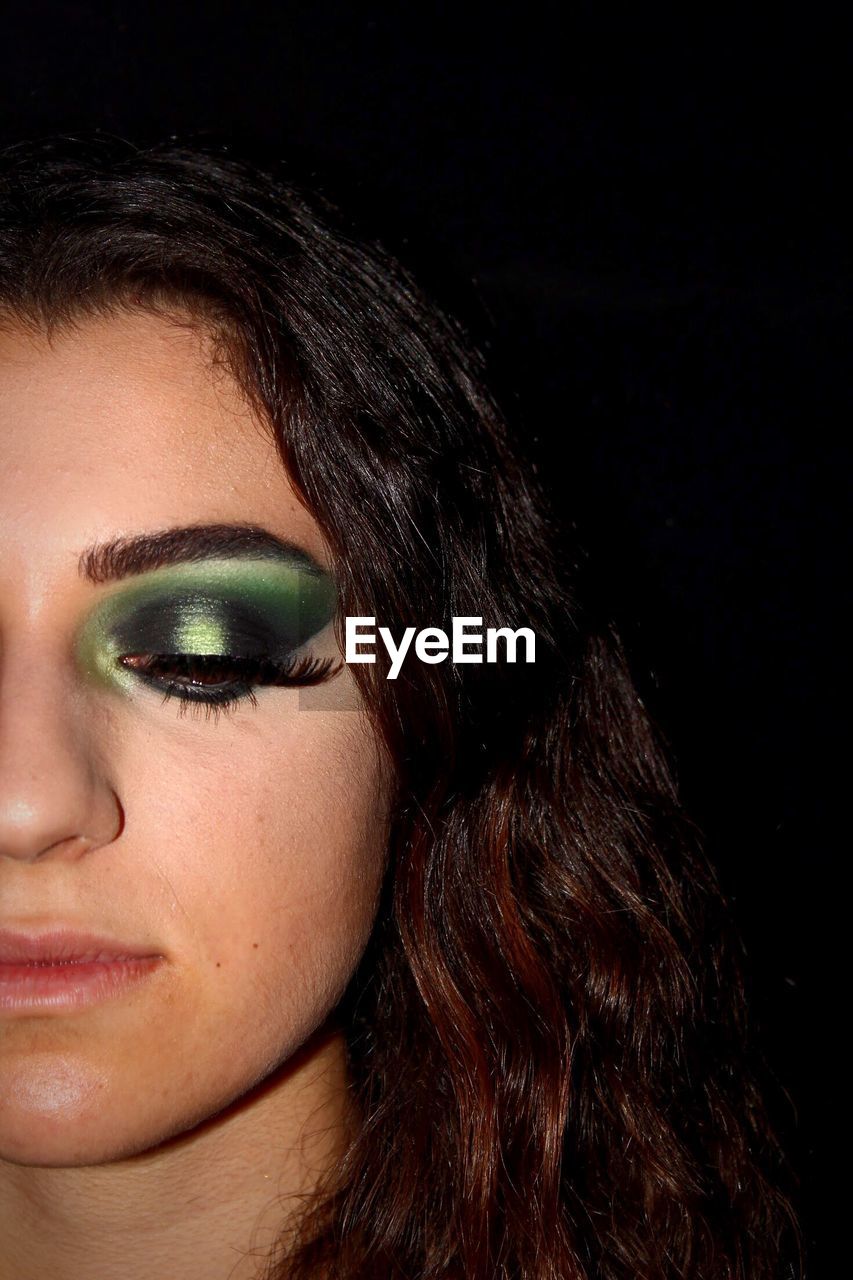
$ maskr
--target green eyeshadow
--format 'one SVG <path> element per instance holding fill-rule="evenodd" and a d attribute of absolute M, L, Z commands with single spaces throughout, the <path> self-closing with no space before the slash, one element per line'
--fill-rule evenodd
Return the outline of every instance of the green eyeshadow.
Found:
<path fill-rule="evenodd" d="M 295 558 L 244 557 L 188 562 L 142 574 L 101 601 L 86 619 L 77 638 L 76 653 L 81 669 L 105 685 L 131 689 L 138 678 L 118 661 L 130 654 L 184 654 L 284 660 L 326 626 L 334 616 L 337 600 L 332 576 Z"/>

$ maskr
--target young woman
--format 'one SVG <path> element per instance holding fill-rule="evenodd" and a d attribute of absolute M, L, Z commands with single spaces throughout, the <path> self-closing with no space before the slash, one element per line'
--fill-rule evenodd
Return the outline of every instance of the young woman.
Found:
<path fill-rule="evenodd" d="M 480 357 L 379 246 L 359 242 L 325 203 L 222 152 L 59 140 L 8 151 L 0 186 L 0 1280 L 301 1277 L 427 1280 L 768 1280 L 789 1274 L 790 1211 L 776 1180 L 776 1149 L 745 1054 L 742 986 L 721 900 L 612 627 L 595 616 L 484 384 Z M 346 618 L 399 643 L 407 628 L 527 628 L 535 635 L 535 662 L 499 642 L 496 662 L 469 662 L 412 645 L 393 680 L 384 643 L 371 664 L 344 660 Z"/>

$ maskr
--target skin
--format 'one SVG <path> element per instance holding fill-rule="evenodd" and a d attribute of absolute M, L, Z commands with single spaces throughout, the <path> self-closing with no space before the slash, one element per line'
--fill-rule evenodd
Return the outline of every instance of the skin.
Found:
<path fill-rule="evenodd" d="M 133 615 L 135 591 L 162 591 L 171 569 L 110 583 L 91 583 L 78 570 L 81 552 L 112 539 L 197 524 L 250 524 L 294 544 L 327 569 L 331 567 L 320 529 L 298 501 L 267 433 L 195 328 L 138 311 L 88 319 L 47 339 L 8 325 L 0 333 L 0 928 L 32 928 L 61 922 L 150 948 L 166 958 L 154 974 L 124 993 L 78 1011 L 0 1014 L 0 1279 L 151 1280 L 172 1274 L 186 1280 L 245 1280 L 261 1272 L 249 1249 L 265 1250 L 340 1152 L 355 1119 L 348 1102 L 344 1041 L 333 1011 L 363 952 L 375 915 L 385 856 L 389 776 L 346 665 L 317 689 L 264 688 L 223 715 L 184 707 L 115 668 L 117 620 Z M 330 625 L 310 640 L 317 654 L 339 656 Z M 278 578 L 274 598 L 289 608 Z"/>

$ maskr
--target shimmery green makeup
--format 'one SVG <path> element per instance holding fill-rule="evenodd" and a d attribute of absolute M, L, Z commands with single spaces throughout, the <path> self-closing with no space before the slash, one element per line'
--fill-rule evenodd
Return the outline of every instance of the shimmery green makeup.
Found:
<path fill-rule="evenodd" d="M 138 687 L 139 677 L 118 661 L 122 656 L 145 654 L 219 655 L 234 658 L 284 660 L 332 620 L 337 602 L 332 575 L 306 566 L 303 562 L 267 557 L 213 559 L 176 565 L 142 574 L 98 604 L 85 621 L 77 639 L 76 654 L 82 670 L 105 685 L 128 691 Z"/>

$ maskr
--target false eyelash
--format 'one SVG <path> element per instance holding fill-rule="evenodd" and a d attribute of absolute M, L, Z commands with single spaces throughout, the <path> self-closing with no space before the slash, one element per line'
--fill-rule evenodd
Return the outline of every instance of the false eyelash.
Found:
<path fill-rule="evenodd" d="M 233 711 L 240 702 L 247 701 L 253 706 L 258 705 L 254 689 L 261 686 L 304 687 L 319 684 L 341 667 L 332 658 L 318 659 L 309 655 L 293 656 L 280 660 L 212 655 L 168 654 L 124 655 L 119 661 L 147 683 L 162 690 L 164 703 L 176 697 L 179 701 L 179 715 L 204 713 L 206 719 Z M 219 678 L 211 684 L 191 677 L 200 673 Z M 189 684 L 174 679 L 176 675 L 190 678 Z"/>

